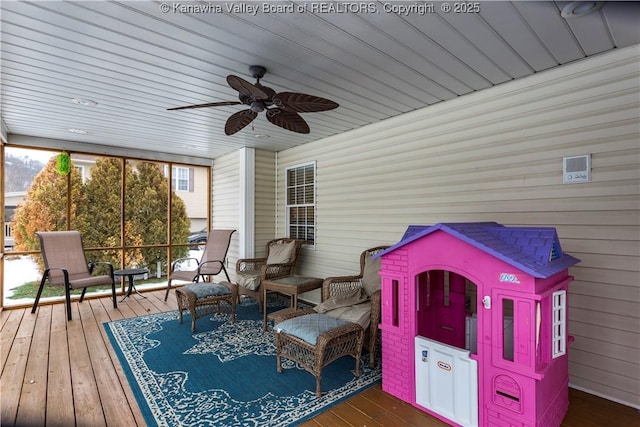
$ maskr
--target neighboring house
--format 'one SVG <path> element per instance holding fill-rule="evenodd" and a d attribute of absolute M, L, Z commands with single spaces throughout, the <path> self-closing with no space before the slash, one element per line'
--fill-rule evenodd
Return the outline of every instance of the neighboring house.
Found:
<path fill-rule="evenodd" d="M 92 170 L 95 166 L 95 156 L 83 154 L 75 154 L 74 152 L 72 159 L 72 165 L 79 171 L 83 184 L 87 180 L 91 178 L 92 174 Z"/>
<path fill-rule="evenodd" d="M 172 173 L 172 188 L 175 192 L 185 203 L 187 214 L 190 220 L 190 231 L 193 232 L 207 228 L 207 220 L 208 204 L 209 198 L 206 193 L 208 186 L 207 182 L 208 178 L 207 169 L 200 167 L 195 168 L 188 166 L 174 165 Z"/>
<path fill-rule="evenodd" d="M 26 194 L 25 190 L 20 192 L 15 192 L 5 193 L 4 198 L 4 220 L 5 218 L 3 234 L 4 242 L 4 248 L 8 250 L 13 250 L 14 240 L 12 234 L 12 220 L 15 210 L 18 205 L 24 198 Z"/>

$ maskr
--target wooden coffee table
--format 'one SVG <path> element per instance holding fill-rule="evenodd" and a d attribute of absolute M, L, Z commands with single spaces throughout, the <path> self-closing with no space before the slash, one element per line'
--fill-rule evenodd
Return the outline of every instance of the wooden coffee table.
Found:
<path fill-rule="evenodd" d="M 323 279 L 303 276 L 286 276 L 276 279 L 262 280 L 261 284 L 263 295 L 263 329 L 267 331 L 267 322 L 268 318 L 267 307 L 267 292 L 269 291 L 283 293 L 291 296 L 291 309 L 296 310 L 297 308 L 297 298 L 299 294 L 322 287 Z"/>

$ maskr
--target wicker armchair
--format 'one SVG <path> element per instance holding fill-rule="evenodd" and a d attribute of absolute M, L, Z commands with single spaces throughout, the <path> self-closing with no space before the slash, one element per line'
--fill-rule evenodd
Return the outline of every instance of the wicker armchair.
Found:
<path fill-rule="evenodd" d="M 369 352 L 369 364 L 372 369 L 375 365 L 375 356 L 379 333 L 378 327 L 381 320 L 381 301 L 380 280 L 377 267 L 370 267 L 369 260 L 372 256 L 388 248 L 388 246 L 380 246 L 367 249 L 361 253 L 360 260 L 360 271 L 359 275 L 352 276 L 332 277 L 326 278 L 323 283 L 322 290 L 322 300 L 324 301 L 334 296 L 346 294 L 359 287 L 364 287 L 370 297 L 371 306 L 370 321 L 368 328 L 365 331 L 365 340 L 364 344 Z"/>
<path fill-rule="evenodd" d="M 238 296 L 242 295 L 251 297 L 259 302 L 260 311 L 262 311 L 263 303 L 262 291 L 260 288 L 260 282 L 265 279 L 273 279 L 293 275 L 297 259 L 304 240 L 284 238 L 277 238 L 266 243 L 266 255 L 262 258 L 239 259 L 236 264 L 236 278 L 238 286 Z"/>

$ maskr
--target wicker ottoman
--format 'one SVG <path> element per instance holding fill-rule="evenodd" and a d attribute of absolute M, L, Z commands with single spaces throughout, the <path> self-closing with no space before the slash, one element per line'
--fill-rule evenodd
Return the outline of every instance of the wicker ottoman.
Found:
<path fill-rule="evenodd" d="M 213 283 L 204 282 L 200 283 L 195 283 L 186 285 L 175 290 L 178 307 L 179 322 L 183 323 L 183 311 L 188 310 L 191 315 L 192 321 L 192 332 L 196 331 L 196 319 L 200 317 L 212 314 L 215 312 L 220 313 L 220 305 L 223 301 L 229 306 L 231 315 L 232 323 L 235 323 L 236 302 L 238 297 L 238 292 L 237 285 L 227 282 Z"/>
<path fill-rule="evenodd" d="M 322 370 L 324 366 L 345 355 L 352 355 L 356 361 L 355 371 L 356 376 L 360 376 L 360 365 L 361 355 L 364 339 L 364 330 L 359 324 L 337 319 L 323 314 L 313 313 L 290 318 L 275 325 L 277 354 L 277 372 L 282 373 L 281 359 L 285 358 L 298 363 L 316 378 L 316 396 L 320 397 L 322 393 L 321 386 Z"/>

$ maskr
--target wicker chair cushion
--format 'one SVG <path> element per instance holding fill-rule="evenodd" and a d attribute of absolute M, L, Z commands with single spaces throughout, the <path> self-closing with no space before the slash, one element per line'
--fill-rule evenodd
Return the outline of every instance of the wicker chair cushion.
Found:
<path fill-rule="evenodd" d="M 381 286 L 381 279 L 378 273 L 380 269 L 381 265 L 381 258 L 373 259 L 369 256 L 366 256 L 365 262 L 362 281 L 363 283 L 363 287 L 368 296 L 371 296 L 375 291 L 380 290 Z"/>
<path fill-rule="evenodd" d="M 356 305 L 345 307 L 340 307 L 325 313 L 330 316 L 338 319 L 360 324 L 366 331 L 370 323 L 371 313 L 371 301 L 367 301 Z"/>
<path fill-rule="evenodd" d="M 196 299 L 204 298 L 214 296 L 230 295 L 232 293 L 227 286 L 221 284 L 213 283 L 196 283 L 192 284 L 184 285 L 184 289 L 187 289 L 191 291 L 196 295 Z"/>
<path fill-rule="evenodd" d="M 260 285 L 260 272 L 245 273 L 239 272 L 238 271 L 236 280 L 238 285 L 250 290 L 254 291 L 258 289 Z"/>
<path fill-rule="evenodd" d="M 266 263 L 269 265 L 274 264 L 285 264 L 290 263 L 293 257 L 295 249 L 295 242 L 290 242 L 271 245 L 269 249 L 269 253 L 268 258 Z"/>
<path fill-rule="evenodd" d="M 319 336 L 324 333 L 335 328 L 348 324 L 350 322 L 323 314 L 317 314 L 309 314 L 292 318 L 279 323 L 274 327 L 277 333 L 285 333 L 301 339 L 312 345 L 315 345 Z"/>
<path fill-rule="evenodd" d="M 358 287 L 348 292 L 330 297 L 314 307 L 314 310 L 319 313 L 325 313 L 338 308 L 352 306 L 366 301 L 370 298 L 364 293 L 362 288 Z"/>

